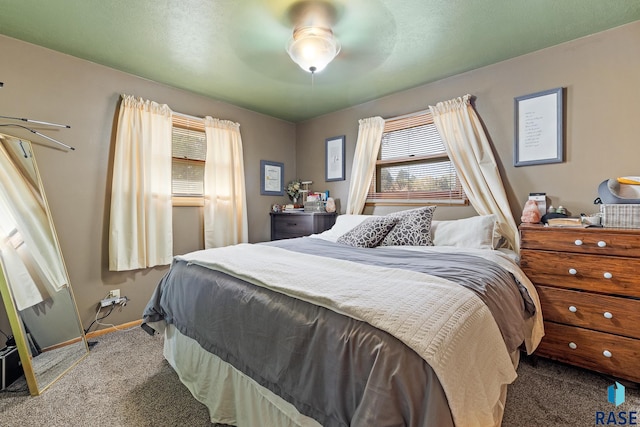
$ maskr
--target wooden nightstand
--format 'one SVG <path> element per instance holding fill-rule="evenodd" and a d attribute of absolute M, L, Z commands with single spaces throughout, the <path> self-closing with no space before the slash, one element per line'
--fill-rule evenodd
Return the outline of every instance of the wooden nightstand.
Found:
<path fill-rule="evenodd" d="M 312 234 L 320 233 L 329 229 L 335 224 L 337 213 L 317 212 L 299 212 L 297 211 L 288 213 L 284 212 L 278 213 L 274 212 L 270 213 L 271 217 L 271 240 L 276 240 L 306 236 Z"/>
<path fill-rule="evenodd" d="M 524 224 L 520 228 L 521 241 L 521 268 L 535 285 L 540 297 L 545 329 L 545 336 L 535 354 L 640 383 L 640 230 L 601 228 L 563 228 Z"/>

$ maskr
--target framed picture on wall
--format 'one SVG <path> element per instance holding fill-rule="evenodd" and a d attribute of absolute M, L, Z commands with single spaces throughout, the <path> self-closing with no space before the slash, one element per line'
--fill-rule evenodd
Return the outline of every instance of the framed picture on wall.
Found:
<path fill-rule="evenodd" d="M 514 98 L 515 100 L 515 133 L 514 166 L 522 166 L 552 163 L 559 163 L 564 161 L 564 130 L 563 115 L 564 111 L 563 88 L 561 87 Z"/>
<path fill-rule="evenodd" d="M 345 180 L 345 135 L 329 138 L 325 139 L 325 182 Z"/>
<path fill-rule="evenodd" d="M 284 187 L 283 183 L 284 177 L 284 164 L 280 162 L 261 160 L 260 163 L 261 172 L 260 179 L 260 194 L 265 195 L 280 196 L 284 195 Z"/>

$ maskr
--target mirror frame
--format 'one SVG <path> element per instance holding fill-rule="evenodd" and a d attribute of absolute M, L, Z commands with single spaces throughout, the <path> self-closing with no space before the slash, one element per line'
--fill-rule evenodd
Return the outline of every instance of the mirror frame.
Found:
<path fill-rule="evenodd" d="M 24 328 L 14 303 L 13 296 L 6 280 L 4 273 L 4 268 L 0 268 L 0 296 L 2 297 L 11 329 L 15 340 L 24 373 L 29 389 L 31 395 L 36 396 L 40 394 L 32 364 L 31 363 L 31 355 L 26 342 Z"/>
<path fill-rule="evenodd" d="M 76 365 L 89 354 L 89 348 L 83 325 L 80 318 L 65 262 L 55 228 L 44 188 L 36 160 L 33 151 L 33 141 L 0 133 L 0 137 L 15 139 L 29 143 L 30 152 L 37 183 L 41 191 L 41 195 L 54 242 L 61 260 L 64 273 L 67 279 L 67 289 L 74 309 L 73 311 L 79 330 L 77 341 L 83 342 L 84 353 L 48 383 L 39 385 L 32 362 L 32 355 L 27 340 L 24 325 L 14 301 L 13 295 L 4 271 L 4 267 L 0 260 L 0 292 L 15 341 L 29 391 L 32 396 L 37 396 L 41 394 Z"/>

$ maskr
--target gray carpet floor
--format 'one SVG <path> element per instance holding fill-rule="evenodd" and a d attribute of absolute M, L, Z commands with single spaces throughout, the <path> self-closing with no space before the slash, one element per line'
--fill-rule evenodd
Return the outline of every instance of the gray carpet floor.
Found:
<path fill-rule="evenodd" d="M 52 382 L 67 370 L 71 363 L 79 359 L 86 354 L 86 347 L 83 342 L 79 341 L 76 343 L 41 353 L 32 359 L 33 370 L 36 374 L 36 379 L 38 383 L 44 386 Z"/>
<path fill-rule="evenodd" d="M 207 409 L 194 399 L 162 356 L 162 337 L 152 337 L 137 327 L 127 331 L 111 333 L 93 340 L 98 342 L 87 357 L 40 396 L 30 397 L 21 378 L 8 389 L 12 392 L 0 392 L 0 427 L 58 426 L 90 426 L 107 425 L 117 427 L 175 426 L 210 426 Z M 627 383 L 625 403 L 616 408 L 607 401 L 607 387 L 613 383 L 611 379 L 583 370 L 546 360 L 525 358 L 518 369 L 519 377 L 509 389 L 503 427 L 531 427 L 594 426 L 596 411 L 640 411 L 640 391 Z"/>

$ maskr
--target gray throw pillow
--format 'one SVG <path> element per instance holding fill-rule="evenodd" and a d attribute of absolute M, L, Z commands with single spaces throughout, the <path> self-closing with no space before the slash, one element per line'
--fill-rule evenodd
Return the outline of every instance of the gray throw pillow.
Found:
<path fill-rule="evenodd" d="M 380 216 L 367 219 L 357 226 L 337 239 L 338 243 L 344 244 L 357 247 L 371 248 L 378 245 L 395 225 L 399 220 L 398 218 L 387 216 Z"/>
<path fill-rule="evenodd" d="M 419 208 L 392 213 L 385 216 L 395 218 L 399 220 L 395 226 L 384 238 L 379 246 L 433 246 L 430 228 L 436 206 L 428 206 Z"/>

